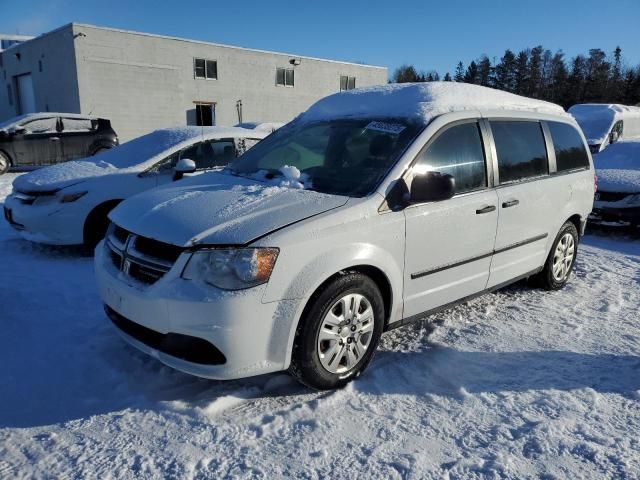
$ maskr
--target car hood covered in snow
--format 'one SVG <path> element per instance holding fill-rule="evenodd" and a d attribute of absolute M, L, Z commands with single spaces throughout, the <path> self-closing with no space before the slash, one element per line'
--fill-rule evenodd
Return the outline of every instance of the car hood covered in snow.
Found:
<path fill-rule="evenodd" d="M 246 178 L 217 173 L 208 173 L 131 197 L 111 212 L 110 219 L 119 226 L 142 236 L 171 244 L 188 247 L 196 244 L 239 245 L 246 244 L 259 237 L 279 228 L 344 205 L 349 198 L 260 182 Z"/>
<path fill-rule="evenodd" d="M 108 163 L 101 161 L 71 161 L 64 163 L 55 165 L 34 171 L 24 175 L 19 176 L 14 180 L 13 185 L 15 189 L 25 192 L 36 192 L 55 191 L 88 180 L 106 175 L 117 173 L 123 173 L 123 169 L 119 169 Z"/>
<path fill-rule="evenodd" d="M 606 192 L 629 193 L 640 193 L 640 141 L 620 141 L 610 146 L 605 150 L 594 156 L 594 163 L 598 180 L 598 190 Z"/>

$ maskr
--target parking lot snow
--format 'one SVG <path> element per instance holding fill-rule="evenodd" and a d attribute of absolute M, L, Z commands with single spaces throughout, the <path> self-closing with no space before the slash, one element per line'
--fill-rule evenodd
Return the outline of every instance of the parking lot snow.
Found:
<path fill-rule="evenodd" d="M 364 376 L 336 392 L 313 392 L 297 384 L 284 373 L 228 382 L 209 381 L 181 374 L 125 345 L 105 318 L 93 281 L 92 260 L 73 249 L 43 247 L 27 242 L 1 222 L 0 239 L 0 478 L 219 478 L 232 477 L 359 478 L 639 478 L 640 472 L 640 244 L 637 239 L 588 235 L 582 242 L 574 275 L 565 291 L 545 292 L 520 283 L 432 317 L 429 323 L 420 323 L 385 334 L 380 350 Z M 0 203 L 9 190 L 15 174 L 0 176 Z"/>

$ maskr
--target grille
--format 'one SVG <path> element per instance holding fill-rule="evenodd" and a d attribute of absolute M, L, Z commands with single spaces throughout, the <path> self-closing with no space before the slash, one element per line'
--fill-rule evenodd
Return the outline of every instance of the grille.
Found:
<path fill-rule="evenodd" d="M 621 200 L 630 195 L 629 193 L 609 192 L 598 191 L 596 194 L 596 200 L 600 201 L 609 202 L 615 202 Z"/>
<path fill-rule="evenodd" d="M 133 234 L 122 228 L 112 224 L 106 239 L 105 246 L 108 256 L 115 267 L 130 277 L 142 283 L 149 285 L 154 284 L 169 271 L 183 250 L 182 248 Z"/>
<path fill-rule="evenodd" d="M 154 330 L 148 328 L 129 320 L 105 304 L 105 311 L 115 326 L 130 336 L 150 347 L 172 356 L 194 363 L 205 365 L 221 365 L 226 363 L 226 357 L 217 347 L 203 339 L 186 335 L 174 333 L 163 334 Z"/>

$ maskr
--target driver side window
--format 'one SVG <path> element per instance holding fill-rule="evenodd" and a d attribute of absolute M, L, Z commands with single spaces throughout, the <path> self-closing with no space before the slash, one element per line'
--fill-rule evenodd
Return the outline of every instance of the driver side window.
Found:
<path fill-rule="evenodd" d="M 438 172 L 452 175 L 455 180 L 455 194 L 463 193 L 484 188 L 487 184 L 484 150 L 478 124 L 474 122 L 457 125 L 449 128 L 439 135 L 418 157 L 413 167 L 413 174 L 423 174 L 429 172 Z"/>
<path fill-rule="evenodd" d="M 57 118 L 43 118 L 24 123 L 20 126 L 25 129 L 25 134 L 36 134 L 53 133 L 57 132 Z"/>

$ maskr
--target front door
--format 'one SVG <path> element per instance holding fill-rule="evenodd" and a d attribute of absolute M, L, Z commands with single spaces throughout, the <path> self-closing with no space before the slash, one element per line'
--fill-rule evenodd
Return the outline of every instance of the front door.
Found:
<path fill-rule="evenodd" d="M 494 189 L 489 188 L 483 141 L 479 124 L 475 121 L 466 121 L 447 127 L 429 142 L 412 167 L 413 174 L 435 171 L 452 175 L 456 183 L 456 195 L 448 200 L 411 206 L 405 209 L 406 237 L 404 287 L 404 318 L 409 317 L 447 304 L 482 291 L 486 287 L 494 245 L 498 218 L 498 196 Z"/>
<path fill-rule="evenodd" d="M 39 166 L 54 163 L 61 157 L 62 153 L 60 135 L 58 131 L 58 119 L 55 117 L 49 117 L 32 120 L 19 125 L 25 130 L 21 133 L 17 134 L 13 137 L 13 146 L 18 165 L 32 165 Z"/>

